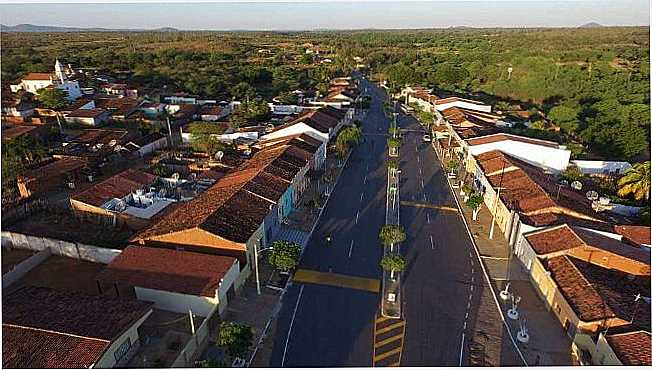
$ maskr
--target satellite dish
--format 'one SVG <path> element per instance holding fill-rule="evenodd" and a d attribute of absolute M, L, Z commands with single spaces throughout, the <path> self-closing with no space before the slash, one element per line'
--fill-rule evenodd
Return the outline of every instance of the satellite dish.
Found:
<path fill-rule="evenodd" d="M 611 198 L 607 197 L 604 196 L 599 198 L 599 203 L 602 205 L 609 205 L 611 200 L 609 199 Z"/>
<path fill-rule="evenodd" d="M 586 194 L 587 199 L 592 200 L 597 200 L 599 198 L 599 194 L 595 191 L 591 190 L 592 191 L 588 191 Z"/>
<path fill-rule="evenodd" d="M 172 179 L 177 180 L 180 178 L 180 174 L 177 172 L 176 172 L 172 174 L 171 177 Z"/>
<path fill-rule="evenodd" d="M 581 190 L 583 186 L 581 182 L 577 181 L 573 181 L 571 184 L 571 187 L 576 190 Z"/>
<path fill-rule="evenodd" d="M 222 151 L 218 151 L 215 155 L 215 159 L 219 161 L 223 158 L 224 154 Z"/>

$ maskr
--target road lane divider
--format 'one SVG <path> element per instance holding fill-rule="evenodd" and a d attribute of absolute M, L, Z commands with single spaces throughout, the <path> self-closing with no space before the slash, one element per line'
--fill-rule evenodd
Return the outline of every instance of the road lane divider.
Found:
<path fill-rule="evenodd" d="M 459 213 L 459 209 L 457 207 L 447 206 L 441 206 L 433 204 L 411 201 L 401 201 L 400 204 L 402 206 L 407 206 L 421 208 L 436 209 Z M 428 218 L 429 220 L 429 216 L 427 216 Z"/>
<path fill-rule="evenodd" d="M 375 317 L 373 338 L 374 342 L 372 360 L 372 367 L 395 367 L 400 366 L 401 358 L 403 349 L 406 324 L 405 320 L 401 319 L 396 319 L 387 317 L 377 314 Z"/>

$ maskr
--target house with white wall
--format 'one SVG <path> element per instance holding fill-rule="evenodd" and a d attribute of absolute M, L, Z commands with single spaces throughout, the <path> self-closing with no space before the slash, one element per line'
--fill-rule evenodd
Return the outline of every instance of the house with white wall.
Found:
<path fill-rule="evenodd" d="M 38 90 L 50 87 L 56 88 L 66 92 L 67 96 L 67 100 L 71 101 L 75 100 L 83 95 L 78 81 L 69 79 L 70 73 L 69 68 L 67 69 L 57 60 L 55 64 L 55 69 L 54 73 L 29 73 L 24 77 L 22 78 L 20 83 L 15 85 L 10 86 L 12 92 L 17 92 L 21 90 L 24 90 L 33 94 L 38 95 Z"/>
<path fill-rule="evenodd" d="M 454 107 L 473 110 L 483 112 L 490 113 L 492 109 L 491 105 L 478 101 L 472 100 L 456 97 L 448 97 L 450 98 L 437 99 L 432 102 L 434 107 L 437 111 L 442 111 Z"/>
<path fill-rule="evenodd" d="M 3 293 L 3 367 L 12 368 L 105 368 L 124 367 L 140 345 L 139 329 L 142 324 L 152 313 L 152 303 L 129 299 L 97 295 L 93 296 L 75 292 L 64 292 L 42 287 L 26 286 L 9 293 Z"/>
<path fill-rule="evenodd" d="M 632 166 L 629 162 L 621 161 L 613 161 L 591 160 L 571 160 L 571 164 L 575 165 L 580 171 L 582 173 L 586 175 L 600 174 L 605 175 L 621 175 Z"/>
<path fill-rule="evenodd" d="M 129 246 L 118 256 L 97 276 L 97 280 L 103 283 L 118 284 L 119 287 L 133 287 L 137 298 L 143 301 L 154 302 L 154 308 L 180 313 L 191 312 L 209 319 L 216 311 L 221 315 L 225 314 L 229 297 L 232 298 L 244 282 L 237 259 L 233 257 L 204 254 L 186 251 L 160 248 Z"/>

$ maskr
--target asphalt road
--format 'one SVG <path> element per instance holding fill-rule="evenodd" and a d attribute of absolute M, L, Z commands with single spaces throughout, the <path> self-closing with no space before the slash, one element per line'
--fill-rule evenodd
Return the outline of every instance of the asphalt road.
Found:
<path fill-rule="evenodd" d="M 300 268 L 360 277 L 379 279 L 381 275 L 379 264 L 382 254 L 382 249 L 378 241 L 378 234 L 385 220 L 386 172 L 386 137 L 389 121 L 382 112 L 382 92 L 379 88 L 369 88 L 373 99 L 372 104 L 363 124 L 364 142 L 354 150 L 308 243 L 300 264 Z M 276 337 L 270 366 L 276 367 L 353 366 L 371 366 L 374 317 L 378 309 L 379 297 L 377 293 L 328 286 L 307 284 L 294 284 L 287 291 L 280 311 Z M 326 235 L 332 235 L 331 246 L 325 242 Z M 370 85 L 363 83 L 361 89 Z"/>
<path fill-rule="evenodd" d="M 477 318 L 479 301 L 484 289 L 482 272 L 459 214 L 449 209 L 416 207 L 403 205 L 400 212 L 400 224 L 406 228 L 407 238 L 401 249 L 409 264 L 403 274 L 403 312 L 406 325 L 401 366 L 469 366 L 469 345 Z M 382 112 L 383 90 L 363 82 L 362 89 L 367 88 L 374 99 L 363 126 L 366 142 L 354 150 L 307 246 L 299 268 L 381 279 L 380 261 L 382 249 L 378 241 L 378 233 L 384 222 L 386 201 L 386 137 L 389 121 Z M 372 365 L 373 339 L 373 324 L 380 298 L 377 293 L 320 285 L 294 283 L 286 293 L 281 307 L 270 367 L 341 367 L 346 366 L 367 367 Z M 413 118 L 401 115 L 398 120 L 404 137 L 401 151 L 401 200 L 439 206 L 456 208 L 444 174 L 429 143 L 423 141 L 424 130 Z M 332 235 L 333 241 L 330 246 L 325 243 L 325 235 Z M 495 344 L 512 353 L 504 341 Z"/>

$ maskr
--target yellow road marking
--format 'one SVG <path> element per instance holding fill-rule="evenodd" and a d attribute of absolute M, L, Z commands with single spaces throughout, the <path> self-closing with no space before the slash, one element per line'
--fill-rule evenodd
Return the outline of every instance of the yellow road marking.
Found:
<path fill-rule="evenodd" d="M 399 327 L 404 326 L 404 321 L 401 321 L 378 330 L 376 330 L 376 335 L 384 333 L 390 331 Z"/>
<path fill-rule="evenodd" d="M 385 366 L 389 367 L 399 367 L 400 365 L 400 360 L 399 362 L 398 362 L 393 363 Z"/>
<path fill-rule="evenodd" d="M 381 316 L 376 319 L 376 323 L 378 324 L 390 319 L 389 317 Z"/>
<path fill-rule="evenodd" d="M 409 206 L 421 208 L 439 209 L 453 212 L 457 212 L 459 211 L 457 208 L 448 206 L 439 206 L 432 204 L 415 202 L 411 201 L 402 201 L 401 200 L 400 205 L 405 206 Z"/>
<path fill-rule="evenodd" d="M 375 348 L 382 347 L 382 346 L 387 344 L 398 340 L 403 338 L 403 334 L 399 334 L 389 338 L 376 343 L 375 344 Z"/>
<path fill-rule="evenodd" d="M 324 285 L 362 290 L 373 292 L 380 292 L 380 281 L 377 279 L 372 279 L 339 274 L 322 272 L 310 270 L 300 269 L 295 272 L 294 279 L 295 282 L 319 284 Z"/>
<path fill-rule="evenodd" d="M 380 361 L 386 358 L 401 352 L 401 347 L 397 347 L 397 348 L 391 350 L 387 352 L 381 354 L 374 357 L 374 361 Z"/>

